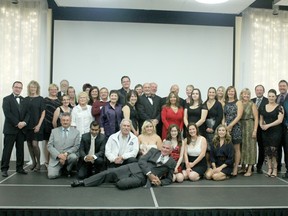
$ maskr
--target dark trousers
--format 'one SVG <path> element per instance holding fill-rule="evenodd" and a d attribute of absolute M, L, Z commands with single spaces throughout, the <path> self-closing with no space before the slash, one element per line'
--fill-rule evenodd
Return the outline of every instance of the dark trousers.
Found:
<path fill-rule="evenodd" d="M 282 163 L 282 147 L 284 151 L 284 161 L 286 168 L 286 172 L 288 169 L 288 139 L 287 135 L 288 131 L 286 130 L 288 130 L 286 126 L 282 125 L 282 137 L 280 145 L 278 149 L 277 148 L 278 152 L 278 157 L 277 161 L 278 167 L 277 166 L 278 171 L 280 171 L 282 166 L 281 161 Z"/>
<path fill-rule="evenodd" d="M 23 169 L 24 161 L 24 146 L 25 136 L 22 132 L 20 130 L 18 134 L 4 134 L 4 146 L 2 155 L 1 166 L 1 171 L 6 171 L 9 169 L 9 165 L 12 151 L 14 146 L 14 143 L 16 143 L 16 171 L 19 171 Z"/>
<path fill-rule="evenodd" d="M 103 158 L 97 158 L 94 162 L 93 164 L 89 162 L 81 161 L 81 164 L 78 171 L 78 177 L 79 179 L 83 179 L 89 177 L 94 174 L 98 173 L 103 170 L 104 162 Z"/>
<path fill-rule="evenodd" d="M 105 182 L 114 183 L 115 183 L 118 188 L 121 189 L 129 189 L 133 188 L 140 187 L 146 184 L 146 177 L 142 172 L 137 162 L 132 164 L 128 164 L 117 168 L 112 168 L 92 176 L 88 178 L 84 179 L 84 185 L 88 187 L 97 186 L 98 186 Z"/>
<path fill-rule="evenodd" d="M 265 159 L 265 153 L 263 139 L 262 133 L 264 132 L 262 130 L 259 125 L 257 131 L 257 136 L 258 150 L 258 154 L 257 169 L 262 169 L 263 164 Z"/>

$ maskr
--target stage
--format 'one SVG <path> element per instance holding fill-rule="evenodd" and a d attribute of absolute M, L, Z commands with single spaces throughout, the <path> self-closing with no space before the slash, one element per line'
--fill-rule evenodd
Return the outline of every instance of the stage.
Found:
<path fill-rule="evenodd" d="M 246 177 L 239 175 L 235 178 L 220 182 L 201 180 L 197 182 L 193 182 L 175 183 L 166 187 L 138 188 L 124 191 L 118 190 L 113 184 L 104 184 L 99 187 L 86 188 L 84 187 L 70 188 L 70 183 L 76 176 L 69 177 L 64 177 L 54 180 L 49 180 L 44 165 L 39 173 L 30 171 L 27 175 L 16 174 L 14 170 L 9 171 L 8 178 L 0 177 L 0 215 L 107 215 L 200 215 L 288 215 L 288 179 L 266 177 L 265 173 L 261 174 L 254 173 L 252 177 Z"/>

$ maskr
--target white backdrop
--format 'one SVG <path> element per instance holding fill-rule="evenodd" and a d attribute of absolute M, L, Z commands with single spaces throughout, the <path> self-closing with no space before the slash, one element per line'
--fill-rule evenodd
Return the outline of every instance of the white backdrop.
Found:
<path fill-rule="evenodd" d="M 158 95 L 163 96 L 167 95 L 172 84 L 179 84 L 180 88 L 180 96 L 185 97 L 185 88 L 187 84 L 192 84 L 202 90 L 203 99 L 206 99 L 206 92 L 209 86 L 213 86 L 217 87 L 221 85 L 227 86 L 232 84 L 233 64 L 233 27 L 227 27 L 197 26 L 185 25 L 155 24 L 129 23 L 97 22 L 80 21 L 55 21 L 54 30 L 53 82 L 58 83 L 64 78 L 69 80 L 71 85 L 79 92 L 83 84 L 88 82 L 99 87 L 107 86 L 109 90 L 121 88 L 120 79 L 124 74 L 130 76 L 133 89 L 136 84 L 153 81 L 158 83 Z"/>

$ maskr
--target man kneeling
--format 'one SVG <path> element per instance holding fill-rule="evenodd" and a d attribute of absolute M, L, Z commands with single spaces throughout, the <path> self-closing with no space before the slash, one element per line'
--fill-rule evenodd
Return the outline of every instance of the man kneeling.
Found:
<path fill-rule="evenodd" d="M 119 189 L 127 189 L 139 187 L 143 186 L 147 183 L 148 187 L 150 185 L 158 186 L 163 185 L 168 185 L 172 183 L 173 174 L 176 163 L 169 155 L 171 154 L 172 150 L 172 143 L 169 141 L 164 141 L 162 146 L 161 151 L 157 149 L 153 148 L 149 150 L 147 154 L 141 157 L 138 162 L 132 163 L 115 168 L 109 169 L 98 174 L 92 176 L 83 180 L 75 180 L 71 183 L 71 187 L 84 186 L 86 187 L 97 186 L 105 182 L 115 183 Z"/>
<path fill-rule="evenodd" d="M 69 177 L 72 168 L 76 164 L 78 157 L 77 155 L 80 143 L 80 132 L 76 129 L 71 126 L 71 113 L 63 113 L 61 119 L 61 125 L 63 126 L 53 129 L 49 139 L 48 146 L 48 150 L 50 154 L 48 169 L 48 179 L 55 179 L 61 175 L 61 170 L 64 166 Z"/>

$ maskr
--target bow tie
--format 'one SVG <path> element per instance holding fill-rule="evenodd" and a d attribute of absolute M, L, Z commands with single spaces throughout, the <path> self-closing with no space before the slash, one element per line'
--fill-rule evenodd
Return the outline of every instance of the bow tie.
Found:
<path fill-rule="evenodd" d="M 21 97 L 19 96 L 14 96 L 16 99 Z"/>

